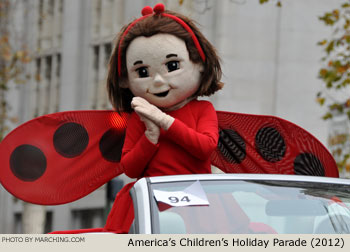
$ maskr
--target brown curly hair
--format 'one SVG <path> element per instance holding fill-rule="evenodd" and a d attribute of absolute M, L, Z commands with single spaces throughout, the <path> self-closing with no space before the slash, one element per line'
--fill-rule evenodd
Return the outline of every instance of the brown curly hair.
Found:
<path fill-rule="evenodd" d="M 200 87 L 194 95 L 194 97 L 201 96 L 209 96 L 222 88 L 223 84 L 220 80 L 222 75 L 220 63 L 215 49 L 197 28 L 192 20 L 178 13 L 168 11 L 163 12 L 167 13 L 182 19 L 190 27 L 196 36 L 204 52 L 206 58 L 204 63 L 200 56 L 189 33 L 178 23 L 173 19 L 160 15 L 152 15 L 137 22 L 129 31 L 125 36 L 121 45 L 120 44 L 121 37 L 124 32 L 132 22 L 122 28 L 117 37 L 116 43 L 108 65 L 107 88 L 108 94 L 111 102 L 116 111 L 121 112 L 132 112 L 131 101 L 134 96 L 128 88 L 122 88 L 122 83 L 128 81 L 128 75 L 126 65 L 126 51 L 131 41 L 137 37 L 142 36 L 149 37 L 159 33 L 171 34 L 185 41 L 189 53 L 190 59 L 193 63 L 202 63 L 204 68 L 201 74 Z M 118 77 L 118 49 L 120 47 L 121 55 L 121 73 Z"/>

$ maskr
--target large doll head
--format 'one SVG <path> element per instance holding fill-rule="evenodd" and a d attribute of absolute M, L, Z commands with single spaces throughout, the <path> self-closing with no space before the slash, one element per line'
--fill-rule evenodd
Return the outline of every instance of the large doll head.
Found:
<path fill-rule="evenodd" d="M 185 100 L 201 96 L 208 96 L 214 93 L 222 87 L 221 79 L 221 68 L 214 48 L 198 29 L 190 19 L 180 14 L 164 10 L 163 4 L 157 4 L 153 11 L 150 7 L 145 7 L 142 12 L 143 16 L 127 25 L 122 29 L 117 38 L 117 42 L 110 60 L 107 83 L 108 93 L 113 106 L 118 111 L 131 112 L 131 99 L 135 96 L 140 96 L 156 106 L 165 109 L 173 107 Z"/>

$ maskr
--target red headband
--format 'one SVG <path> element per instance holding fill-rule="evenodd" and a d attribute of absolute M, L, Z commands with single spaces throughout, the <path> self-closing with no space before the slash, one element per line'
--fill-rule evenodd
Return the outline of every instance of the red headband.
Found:
<path fill-rule="evenodd" d="M 161 15 L 172 19 L 178 23 L 190 34 L 193 41 L 197 49 L 199 54 L 203 61 L 204 63 L 206 58 L 204 53 L 196 36 L 190 27 L 181 19 L 175 16 L 170 14 L 164 13 L 165 8 L 163 4 L 162 3 L 158 3 L 153 9 L 149 6 L 144 7 L 141 12 L 143 16 L 133 21 L 127 28 L 122 35 L 118 46 L 118 75 L 120 78 L 121 74 L 121 45 L 126 35 L 135 24 L 140 21 L 152 15 Z"/>

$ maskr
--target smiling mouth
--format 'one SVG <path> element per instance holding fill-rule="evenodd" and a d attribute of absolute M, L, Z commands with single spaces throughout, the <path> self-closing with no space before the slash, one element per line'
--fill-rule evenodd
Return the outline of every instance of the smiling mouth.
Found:
<path fill-rule="evenodd" d="M 160 97 L 166 97 L 168 95 L 169 91 L 168 89 L 167 91 L 159 93 L 154 94 L 155 96 Z"/>

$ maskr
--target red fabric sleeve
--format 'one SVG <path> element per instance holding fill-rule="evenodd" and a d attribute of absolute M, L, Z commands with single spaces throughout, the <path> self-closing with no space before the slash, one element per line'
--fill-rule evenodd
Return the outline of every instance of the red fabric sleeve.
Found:
<path fill-rule="evenodd" d="M 142 174 L 145 168 L 156 152 L 159 146 L 150 142 L 144 134 L 145 130 L 144 124 L 140 120 L 136 113 L 133 113 L 128 121 L 125 140 L 123 148 L 122 155 L 121 163 L 123 166 L 124 172 L 128 177 L 133 178 L 139 178 Z"/>
<path fill-rule="evenodd" d="M 216 112 L 214 108 L 211 103 L 207 102 L 205 106 L 198 107 L 199 115 L 198 117 L 197 128 L 196 130 L 189 127 L 184 123 L 176 118 L 174 122 L 168 130 L 166 134 L 167 137 L 182 147 L 192 155 L 196 157 L 201 160 L 206 160 L 211 154 L 217 146 L 218 140 L 218 124 Z"/>

